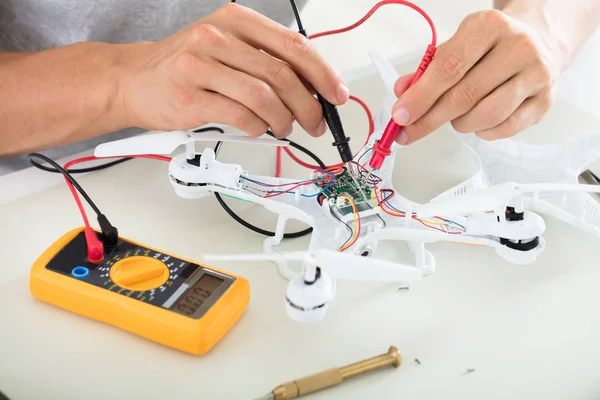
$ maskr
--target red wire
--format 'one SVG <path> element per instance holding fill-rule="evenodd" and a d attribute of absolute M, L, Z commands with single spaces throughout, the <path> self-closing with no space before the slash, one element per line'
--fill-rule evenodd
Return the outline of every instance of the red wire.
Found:
<path fill-rule="evenodd" d="M 348 32 L 358 27 L 368 20 L 378 9 L 385 5 L 392 4 L 404 5 L 416 11 L 425 18 L 430 27 L 432 36 L 431 46 L 436 46 L 437 40 L 437 33 L 433 22 L 424 10 L 412 3 L 404 0 L 382 0 L 373 7 L 365 16 L 355 23 L 346 27 L 334 30 L 322 32 L 308 36 L 309 39 L 313 39 L 342 33 Z M 374 123 L 372 115 L 367 105 L 361 100 L 354 96 L 350 96 L 351 99 L 359 103 L 367 113 L 369 120 L 369 134 L 365 142 L 367 144 L 374 130 Z M 293 161 L 306 168 L 313 169 L 318 169 L 321 167 L 307 163 L 299 159 L 289 148 L 285 148 L 284 150 Z M 344 163 L 340 163 L 329 167 L 328 168 L 340 166 Z M 280 169 L 281 159 L 277 159 L 278 167 Z"/>
<path fill-rule="evenodd" d="M 74 198 L 83 220 L 85 227 L 84 233 L 85 234 L 88 258 L 90 262 L 98 263 L 102 261 L 104 254 L 104 246 L 90 226 L 87 214 L 79 196 L 72 183 L 65 176 L 64 178 Z M 107 158 L 125 158 L 120 156 L 98 158 L 94 156 L 90 156 L 72 160 L 66 163 L 63 168 L 68 172 L 68 169 L 73 165 L 84 162 L 89 161 Z M 132 156 L 138 158 L 147 158 L 170 161 L 170 158 L 162 156 L 148 155 L 142 155 L 138 156 Z"/>
<path fill-rule="evenodd" d="M 277 147 L 276 152 L 276 170 L 275 177 L 281 177 L 282 161 L 282 152 L 281 147 Z"/>
<path fill-rule="evenodd" d="M 76 190 L 70 181 L 65 177 L 64 178 L 76 202 L 82 217 L 86 229 L 91 229 L 87 215 L 86 211 Z M 76 159 L 72 160 L 66 163 L 63 167 L 66 171 L 73 165 L 85 162 L 102 159 L 121 158 L 126 158 L 121 156 L 109 157 L 103 157 L 99 158 L 94 156 L 89 156 Z M 129 157 L 140 158 L 144 158 L 155 159 L 164 161 L 168 161 L 172 160 L 168 157 L 153 155 L 136 155 Z"/>
<path fill-rule="evenodd" d="M 364 23 L 380 8 L 385 5 L 392 4 L 396 4 L 408 6 L 422 15 L 426 20 L 430 26 L 432 34 L 432 39 L 431 44 L 435 47 L 437 40 L 437 33 L 432 20 L 421 8 L 410 2 L 402 0 L 383 0 L 378 3 L 361 19 L 355 23 L 344 28 L 323 32 L 308 36 L 312 39 L 351 31 Z"/>
<path fill-rule="evenodd" d="M 374 120 L 371 112 L 368 106 L 365 102 L 360 99 L 356 97 L 351 95 L 350 99 L 358 103 L 363 108 L 367 115 L 369 123 L 369 130 L 368 135 L 365 141 L 366 145 L 374 132 Z M 307 163 L 303 161 L 299 158 L 287 147 L 283 149 L 292 160 L 303 167 L 308 169 L 319 170 L 322 168 L 320 166 Z M 343 163 L 339 163 L 328 167 L 325 169 L 330 169 L 340 167 L 344 164 Z M 278 160 L 279 164 L 282 160 Z"/>

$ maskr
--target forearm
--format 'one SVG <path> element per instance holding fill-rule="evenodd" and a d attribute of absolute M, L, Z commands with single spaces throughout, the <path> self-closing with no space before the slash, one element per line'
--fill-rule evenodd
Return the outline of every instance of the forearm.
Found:
<path fill-rule="evenodd" d="M 122 47 L 100 43 L 80 43 L 35 53 L 0 53 L 0 156 L 19 154 L 72 143 L 123 128 L 128 124 L 120 104 L 119 81 L 119 53 Z"/>
<path fill-rule="evenodd" d="M 550 45 L 555 52 L 559 52 L 563 61 L 563 68 L 567 65 L 588 39 L 600 25 L 600 0 L 574 0 L 570 1 L 558 0 L 494 0 L 495 7 L 532 25 L 536 29 L 540 29 L 548 34 L 548 41 L 552 41 Z"/>

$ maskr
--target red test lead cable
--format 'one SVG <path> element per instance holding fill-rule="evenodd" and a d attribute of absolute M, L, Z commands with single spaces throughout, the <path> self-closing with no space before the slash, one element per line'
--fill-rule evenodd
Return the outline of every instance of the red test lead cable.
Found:
<path fill-rule="evenodd" d="M 373 147 L 374 152 L 369 163 L 371 170 L 376 170 L 380 169 L 386 157 L 391 154 L 391 147 L 397 138 L 400 132 L 402 127 L 399 125 L 391 118 L 382 135 L 381 139 Z M 430 44 L 419 66 L 407 88 L 410 88 L 423 74 L 431 62 L 436 52 L 436 47 L 434 44 Z"/>
<path fill-rule="evenodd" d="M 383 6 L 393 4 L 406 6 L 418 12 L 427 22 L 431 28 L 432 39 L 420 64 L 413 78 L 408 87 L 412 86 L 422 75 L 429 65 L 435 55 L 437 42 L 437 33 L 433 22 L 424 10 L 409 1 L 401 0 L 382 0 L 372 7 L 368 13 L 362 18 L 353 24 L 343 28 L 319 33 L 307 36 L 310 40 L 322 37 L 345 33 L 353 30 L 360 26 L 373 16 L 376 11 Z M 386 157 L 391 154 L 391 147 L 402 128 L 391 119 L 386 128 L 380 140 L 374 147 L 374 153 L 370 161 L 371 170 L 380 168 Z M 304 163 L 296 157 L 287 147 L 283 150 L 295 161 L 301 165 L 315 169 L 319 167 Z M 371 128 L 367 143 L 373 131 L 372 125 L 373 123 L 371 115 L 369 121 Z M 355 98 L 366 109 L 368 114 L 370 114 L 368 108 L 364 103 Z M 349 97 L 353 100 L 353 95 Z"/>
<path fill-rule="evenodd" d="M 93 263 L 98 263 L 102 261 L 104 257 L 104 246 L 102 242 L 98 237 L 95 231 L 91 228 L 86 211 L 75 188 L 66 176 L 64 178 L 73 196 L 82 217 L 85 226 L 84 233 L 86 241 L 88 260 Z M 125 158 L 120 156 L 108 157 L 101 157 L 89 156 L 72 160 L 66 163 L 63 168 L 68 173 L 69 168 L 73 165 L 94 160 L 116 158 Z M 169 162 L 171 159 L 167 157 L 155 155 L 135 155 L 129 157 L 154 159 Z M 104 229 L 102 217 L 110 225 L 103 215 L 98 215 L 98 219 L 101 226 Z"/>

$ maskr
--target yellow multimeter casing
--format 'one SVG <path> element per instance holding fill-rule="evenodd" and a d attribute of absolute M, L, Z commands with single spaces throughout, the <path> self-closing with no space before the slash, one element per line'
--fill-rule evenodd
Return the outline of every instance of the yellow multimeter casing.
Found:
<path fill-rule="evenodd" d="M 105 251 L 104 260 L 98 263 L 87 262 L 86 244 L 83 227 L 68 232 L 47 249 L 35 262 L 30 272 L 30 291 L 35 298 L 64 309 L 109 324 L 163 345 L 196 355 L 203 355 L 215 346 L 240 318 L 248 306 L 250 298 L 249 282 L 243 278 L 221 270 L 201 265 L 120 237 L 116 248 Z"/>

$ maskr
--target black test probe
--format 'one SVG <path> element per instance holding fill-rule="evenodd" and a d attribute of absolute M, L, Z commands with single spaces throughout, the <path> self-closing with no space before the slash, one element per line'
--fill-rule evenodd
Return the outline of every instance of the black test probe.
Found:
<path fill-rule="evenodd" d="M 317 97 L 322 107 L 324 118 L 331 132 L 334 139 L 332 145 L 336 147 L 343 163 L 344 163 L 349 174 L 355 182 L 356 186 L 360 189 L 360 185 L 356 181 L 352 168 L 350 168 L 350 163 L 354 157 L 349 144 L 350 139 L 345 134 L 341 120 L 336 106 L 325 99 L 322 95 L 317 92 Z M 307 38 L 309 38 L 303 26 L 297 5 L 295 0 L 289 0 L 298 26 L 298 32 Z M 231 0 L 232 3 L 236 3 L 236 0 Z"/>
<path fill-rule="evenodd" d="M 341 120 L 336 106 L 325 99 L 322 95 L 317 92 L 317 97 L 322 107 L 324 118 L 332 134 L 334 141 L 332 145 L 336 147 L 338 151 L 342 161 L 346 166 L 348 171 L 353 178 L 352 171 L 353 171 L 349 164 L 353 159 L 354 157 L 349 144 L 350 139 L 345 134 Z M 307 38 L 309 38 L 302 24 L 297 6 L 294 0 L 290 0 L 291 4 L 298 27 L 298 32 Z"/>

